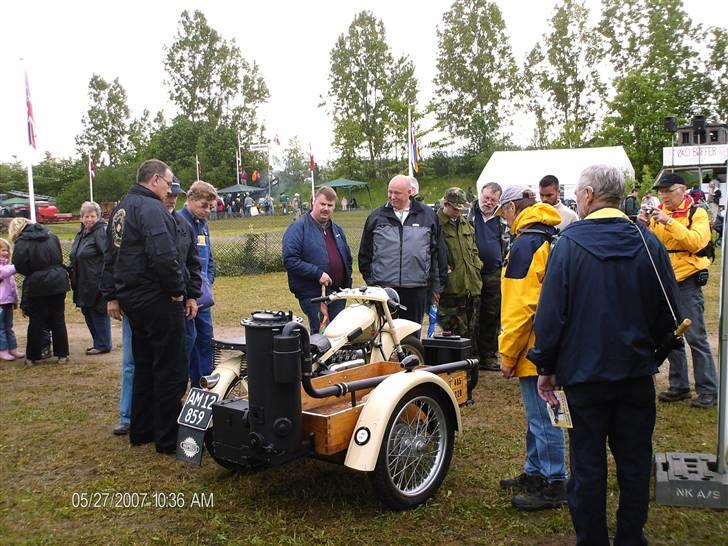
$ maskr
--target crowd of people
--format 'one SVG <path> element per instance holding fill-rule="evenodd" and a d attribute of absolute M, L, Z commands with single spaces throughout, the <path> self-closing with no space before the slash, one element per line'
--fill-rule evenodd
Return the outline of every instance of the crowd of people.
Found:
<path fill-rule="evenodd" d="M 387 202 L 371 211 L 363 227 L 357 263 L 366 284 L 395 289 L 403 306 L 399 316 L 420 324 L 432 304 L 443 331 L 469 339 L 481 370 L 518 380 L 526 422 L 523 472 L 499 483 L 513 493 L 512 506 L 525 512 L 569 506 L 579 544 L 608 544 L 606 509 L 606 444 L 616 459 L 620 495 L 615 543 L 643 544 L 648 505 L 656 399 L 667 404 L 690 398 L 692 407 L 709 408 L 717 404 L 716 370 L 705 327 L 702 287 L 707 283 L 712 241 L 710 211 L 700 204 L 704 196 L 688 193 L 684 179 L 674 173 L 664 174 L 640 203 L 634 190 L 625 198 L 624 176 L 614 167 L 596 165 L 584 170 L 576 186 L 576 213 L 562 203 L 559 180 L 548 174 L 538 182 L 538 197 L 528 186 L 485 183 L 476 194 L 454 187 L 445 192 L 437 210 L 423 203 L 416 178 L 398 174 L 389 181 Z M 96 202 L 84 202 L 80 209 L 81 227 L 73 242 L 68 265 L 64 265 L 59 239 L 43 226 L 18 217 L 9 224 L 9 241 L 0 238 L 0 360 L 24 359 L 33 365 L 52 349 L 59 363 L 68 362 L 69 347 L 64 315 L 66 291 L 73 290 L 73 303 L 82 311 L 91 339 L 86 355 L 106 354 L 112 349 L 111 319 L 122 320 L 122 365 L 119 422 L 112 432 L 128 436 L 132 445 L 153 443 L 159 453 L 175 453 L 178 416 L 184 391 L 213 370 L 212 344 L 215 268 L 207 220 L 214 211 L 220 218 L 221 200 L 212 184 L 196 180 L 186 192 L 167 164 L 155 159 L 141 164 L 136 181 L 105 223 Z M 315 193 L 310 212 L 303 212 L 298 193 L 289 202 L 296 215 L 283 237 L 283 258 L 290 289 L 308 319 L 311 333 L 319 332 L 322 307 L 309 300 L 352 285 L 353 257 L 343 228 L 332 220 L 339 199 L 334 189 L 325 185 Z M 564 389 L 574 427 L 569 429 L 569 465 L 564 430 L 552 424 L 545 405 L 558 406 L 555 389 Z M 683 317 L 693 320 L 685 335 L 692 356 L 696 395 L 692 400 L 685 346 L 674 333 Z M 29 318 L 25 353 L 19 350 L 13 328 L 13 309 L 19 306 Z M 669 388 L 657 394 L 652 377 L 665 359 L 669 361 Z M 343 299 L 329 304 L 327 318 L 331 321 L 345 306 Z M 239 203 L 245 216 L 253 205 L 249 194 Z M 14 279 L 15 272 L 25 276 L 20 297 Z M 184 207 L 177 211 L 178 197 L 185 197 Z"/>

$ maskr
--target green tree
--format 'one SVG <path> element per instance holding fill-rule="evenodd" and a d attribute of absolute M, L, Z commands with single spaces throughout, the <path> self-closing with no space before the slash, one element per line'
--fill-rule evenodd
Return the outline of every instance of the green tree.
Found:
<path fill-rule="evenodd" d="M 294 137 L 289 140 L 288 145 L 284 151 L 284 159 L 285 165 L 284 172 L 290 183 L 296 184 L 304 182 L 310 175 L 310 163 L 308 155 L 304 152 L 300 143 L 298 137 Z"/>
<path fill-rule="evenodd" d="M 123 161 L 125 157 L 134 151 L 130 136 L 131 119 L 129 108 L 127 104 L 127 94 L 117 77 L 111 84 L 97 74 L 93 74 L 89 84 L 89 109 L 82 119 L 82 132 L 76 138 L 77 150 L 80 155 L 85 156 L 89 150 L 94 159 L 98 162 L 102 153 L 108 154 L 109 165 L 116 165 Z"/>
<path fill-rule="evenodd" d="M 407 106 L 416 103 L 417 83 L 414 77 L 414 65 L 406 55 L 395 60 L 386 41 L 386 33 L 382 21 L 375 18 L 373 14 L 365 11 L 356 15 L 346 34 L 341 34 L 330 54 L 331 64 L 329 76 L 330 87 L 329 94 L 334 121 L 334 145 L 340 153 L 339 168 L 349 175 L 357 176 L 362 154 L 368 159 L 367 170 L 370 175 L 375 175 L 388 150 L 406 141 Z"/>
<path fill-rule="evenodd" d="M 0 164 L 0 192 L 7 192 L 13 190 L 19 190 L 23 191 L 23 187 L 27 189 L 27 172 L 24 166 L 21 162 L 17 160 L 11 163 L 4 163 Z"/>
<path fill-rule="evenodd" d="M 542 132 L 549 128 L 547 135 L 537 135 L 538 140 L 552 140 L 553 146 L 578 147 L 589 140 L 601 101 L 601 96 L 604 90 L 597 71 L 598 53 L 593 31 L 588 24 L 588 10 L 581 0 L 562 0 L 556 7 L 550 22 L 550 30 L 529 53 L 524 71 L 525 81 L 531 83 L 529 109 L 540 117 L 537 130 Z"/>
<path fill-rule="evenodd" d="M 452 135 L 464 140 L 471 153 L 492 152 L 503 139 L 504 132 L 513 111 L 512 105 L 518 89 L 517 67 L 513 57 L 510 42 L 501 12 L 495 2 L 484 0 L 456 0 L 444 15 L 442 28 L 438 28 L 438 54 L 434 106 L 439 126 L 448 129 Z"/>
<path fill-rule="evenodd" d="M 711 41 L 708 49 L 711 53 L 708 65 L 711 84 L 710 98 L 712 103 L 712 109 L 717 117 L 717 121 L 724 122 L 728 122 L 728 79 L 726 76 L 728 73 L 728 31 L 724 28 L 713 27 L 711 30 Z"/>
<path fill-rule="evenodd" d="M 258 132 L 257 108 L 270 97 L 267 87 L 256 63 L 246 61 L 234 39 L 228 41 L 222 38 L 218 32 L 209 25 L 203 13 L 198 10 L 191 14 L 185 10 L 180 17 L 177 34 L 172 44 L 165 48 L 164 64 L 167 75 L 166 83 L 169 87 L 169 97 L 179 110 L 180 114 L 194 122 L 201 121 L 210 123 L 214 126 L 230 125 L 251 134 Z"/>

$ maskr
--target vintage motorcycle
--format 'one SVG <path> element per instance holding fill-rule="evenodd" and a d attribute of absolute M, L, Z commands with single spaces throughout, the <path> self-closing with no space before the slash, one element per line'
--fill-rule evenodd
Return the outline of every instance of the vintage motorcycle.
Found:
<path fill-rule="evenodd" d="M 392 317 L 402 307 L 394 289 L 370 286 L 360 288 L 342 289 L 323 297 L 313 298 L 314 302 L 326 302 L 338 300 L 348 300 L 349 305 L 331 321 L 323 334 L 314 334 L 310 336 L 313 375 L 318 376 L 330 374 L 362 366 L 370 362 L 391 361 L 401 362 L 406 356 L 415 355 L 420 362 L 424 362 L 424 351 L 421 341 L 414 334 L 421 329 L 421 325 L 412 321 Z M 235 338 L 213 340 L 215 360 L 215 366 L 212 374 L 201 377 L 200 388 L 216 394 L 221 400 L 233 400 L 245 397 L 248 391 L 247 345 L 245 336 Z M 212 457 L 216 459 L 209 429 L 204 441 Z M 217 461 L 225 467 L 225 462 Z"/>

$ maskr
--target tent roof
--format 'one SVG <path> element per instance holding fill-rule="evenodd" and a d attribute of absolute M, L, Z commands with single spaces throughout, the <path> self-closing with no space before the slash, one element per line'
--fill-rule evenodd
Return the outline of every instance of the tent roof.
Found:
<path fill-rule="evenodd" d="M 218 194 L 223 193 L 237 193 L 248 192 L 250 193 L 263 191 L 267 191 L 267 188 L 250 186 L 241 184 L 236 184 L 231 186 L 223 188 L 218 190 Z"/>
<path fill-rule="evenodd" d="M 359 181 L 355 181 L 342 178 L 337 179 L 332 181 L 326 182 L 321 183 L 317 185 L 319 187 L 324 186 L 328 186 L 333 188 L 340 187 L 368 187 L 368 183 Z"/>
<path fill-rule="evenodd" d="M 477 180 L 478 193 L 487 182 L 495 181 L 505 188 L 517 184 L 523 184 L 537 191 L 540 178 L 551 173 L 559 179 L 564 196 L 574 199 L 574 191 L 581 172 L 587 167 L 596 164 L 604 164 L 616 167 L 634 179 L 634 169 L 622 146 L 608 147 L 514 151 L 500 151 L 493 154 Z"/>

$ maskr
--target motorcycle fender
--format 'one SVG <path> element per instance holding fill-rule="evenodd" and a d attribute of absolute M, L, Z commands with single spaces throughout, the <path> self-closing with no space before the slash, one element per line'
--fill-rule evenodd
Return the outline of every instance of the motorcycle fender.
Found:
<path fill-rule="evenodd" d="M 395 332 L 400 342 L 407 336 L 421 330 L 423 325 L 406 319 L 394 319 L 393 322 Z M 391 335 L 382 335 L 382 351 L 386 358 L 394 352 L 394 344 Z M 389 333 L 390 331 L 389 327 L 385 326 L 383 329 L 383 333 Z"/>
<path fill-rule="evenodd" d="M 239 375 L 240 369 L 240 357 L 236 356 L 227 359 L 221 362 L 214 368 L 213 373 L 217 373 L 220 375 L 220 379 L 216 385 L 210 391 L 219 394 L 221 400 L 223 399 L 228 388 Z"/>
<path fill-rule="evenodd" d="M 456 430 L 461 430 L 461 416 L 459 406 L 455 397 L 449 386 L 440 376 L 421 370 L 415 370 L 411 372 L 401 372 L 391 375 L 371 392 L 361 412 L 353 432 L 347 452 L 344 465 L 350 468 L 362 471 L 373 471 L 376 465 L 386 427 L 391 417 L 395 407 L 405 394 L 413 388 L 421 384 L 430 383 L 440 388 L 450 400 L 456 416 Z"/>

